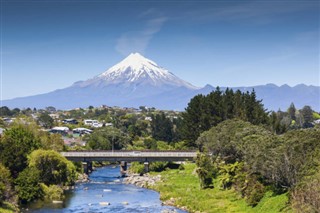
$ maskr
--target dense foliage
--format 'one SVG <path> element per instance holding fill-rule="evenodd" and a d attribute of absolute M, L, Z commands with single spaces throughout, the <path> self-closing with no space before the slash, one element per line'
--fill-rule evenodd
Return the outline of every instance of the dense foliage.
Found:
<path fill-rule="evenodd" d="M 118 150 L 123 148 L 126 147 L 129 142 L 129 137 L 124 133 L 118 129 L 113 127 L 106 127 L 100 129 L 96 131 L 92 134 L 88 136 L 87 145 L 90 149 L 99 150 L 112 150 L 110 149 Z"/>
<path fill-rule="evenodd" d="M 256 100 L 256 96 L 255 91 L 243 93 L 239 91 L 234 92 L 228 89 L 223 92 L 218 89 L 205 96 L 203 95 L 198 95 L 191 99 L 186 110 L 182 115 L 182 124 L 181 128 L 182 138 L 188 142 L 188 146 L 196 147 L 195 142 L 202 132 L 207 130 L 225 120 L 229 119 L 238 118 L 253 124 L 268 123 L 267 115 L 260 100 Z"/>
<path fill-rule="evenodd" d="M 276 193 L 289 191 L 289 189 L 293 191 L 292 195 L 293 203 L 305 202 L 317 209 L 312 202 L 316 202 L 316 197 L 307 199 L 302 199 L 302 189 L 314 195 L 311 189 L 310 185 L 315 184 L 316 178 L 320 170 L 319 164 L 320 150 L 320 129 L 315 128 L 300 130 L 292 130 L 280 136 L 275 135 L 264 128 L 239 120 L 227 120 L 205 132 L 198 138 L 197 143 L 209 150 L 212 155 L 212 161 L 214 166 L 218 171 L 218 177 L 222 188 L 227 188 L 232 187 L 239 191 L 247 200 L 249 204 L 256 205 L 263 196 L 264 192 L 266 186 L 271 186 Z M 310 177 L 314 177 L 313 182 L 307 184 L 306 179 L 310 179 Z M 310 186 L 303 188 L 300 186 Z M 294 200 L 299 199 L 299 201 Z"/>
<path fill-rule="evenodd" d="M 29 156 L 29 167 L 34 168 L 41 172 L 39 177 L 39 181 L 47 185 L 54 184 L 58 184 L 69 185 L 74 184 L 76 177 L 76 169 L 72 162 L 69 161 L 58 153 L 52 150 L 40 150 L 40 149 L 32 152 Z"/>
<path fill-rule="evenodd" d="M 207 95 L 198 95 L 193 98 L 184 112 L 162 111 L 142 106 L 138 109 L 130 108 L 108 107 L 104 106 L 99 108 L 90 107 L 86 109 L 79 108 L 67 111 L 60 111 L 51 106 L 44 109 L 10 109 L 6 107 L 1 107 L 0 127 L 6 129 L 0 137 L 0 198 L 6 201 L 15 199 L 15 194 L 19 196 L 20 201 L 27 202 L 38 198 L 63 199 L 62 185 L 73 184 L 75 177 L 75 166 L 60 156 L 57 152 L 70 149 L 77 150 L 190 150 L 198 148 L 200 152 L 196 160 L 197 167 L 193 174 L 200 179 L 200 187 L 209 190 L 236 191 L 252 206 L 259 206 L 266 195 L 272 193 L 277 194 L 285 193 L 281 198 L 288 196 L 293 207 L 301 212 L 314 212 L 319 211 L 319 164 L 320 153 L 319 148 L 320 134 L 319 113 L 306 106 L 299 110 L 292 103 L 286 111 L 268 112 L 264 109 L 261 101 L 256 99 L 255 91 L 244 93 L 227 89 L 223 92 L 218 88 Z M 92 132 L 80 133 L 69 131 L 67 135 L 53 134 L 40 128 L 39 124 L 43 128 L 50 128 L 54 126 L 67 126 L 70 130 L 80 127 L 90 128 Z M 150 164 L 150 170 L 155 171 L 169 170 L 171 164 L 166 162 L 156 162 Z M 102 125 L 97 128 L 85 124 L 84 119 L 95 119 Z M 140 163 L 133 163 L 131 169 L 141 174 L 144 170 L 144 165 Z M 78 123 L 65 123 L 62 119 L 76 119 Z"/>
<path fill-rule="evenodd" d="M 0 205 L 2 204 L 4 200 L 7 200 L 11 198 L 13 193 L 11 187 L 12 189 L 11 184 L 12 180 L 11 179 L 10 171 L 0 163 Z"/>
<path fill-rule="evenodd" d="M 34 133 L 32 129 L 25 125 L 17 124 L 8 129 L 5 133 L 0 139 L 0 160 L 10 171 L 13 177 L 17 177 L 18 173 L 27 167 L 27 155 L 31 153 L 34 150 L 38 149 L 40 146 L 40 141 L 38 137 Z"/>

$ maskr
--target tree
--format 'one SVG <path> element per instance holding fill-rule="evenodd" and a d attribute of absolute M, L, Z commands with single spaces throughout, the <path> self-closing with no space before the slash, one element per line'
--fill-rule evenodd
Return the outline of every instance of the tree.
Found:
<path fill-rule="evenodd" d="M 2 106 L 1 108 L 0 106 L 0 116 L 4 117 L 7 116 L 12 116 L 12 113 L 10 109 L 6 106 Z"/>
<path fill-rule="evenodd" d="M 292 103 L 291 103 L 287 111 L 291 119 L 292 120 L 296 120 L 296 109 L 294 104 Z"/>
<path fill-rule="evenodd" d="M 10 172 L 5 166 L 0 163 L 0 204 L 1 206 L 2 202 L 8 199 L 12 196 L 11 181 L 11 177 Z"/>
<path fill-rule="evenodd" d="M 42 149 L 48 150 L 61 151 L 65 150 L 65 147 L 64 142 L 60 134 L 50 134 L 47 132 L 41 131 L 39 134 Z"/>
<path fill-rule="evenodd" d="M 41 113 L 38 119 L 39 124 L 45 128 L 52 128 L 54 122 L 53 118 L 50 117 L 48 113 Z"/>
<path fill-rule="evenodd" d="M 23 203 L 27 203 L 38 198 L 41 198 L 43 193 L 41 189 L 39 181 L 40 181 L 40 172 L 38 169 L 34 168 L 30 168 L 28 167 L 20 173 L 18 177 L 15 181 L 16 188 L 17 194 L 18 192 L 19 200 Z"/>
<path fill-rule="evenodd" d="M 255 91 L 242 93 L 239 90 L 234 93 L 232 89 L 227 89 L 223 92 L 221 92 L 218 86 L 217 89 L 206 96 L 198 95 L 191 99 L 186 110 L 182 115 L 182 123 L 180 132 L 182 133 L 182 139 L 187 141 L 187 145 L 191 147 L 196 147 L 195 140 L 199 137 L 201 133 L 208 130 L 212 127 L 217 125 L 227 119 L 237 118 L 251 123 L 256 125 L 268 123 L 268 114 L 264 108 L 261 100 L 257 100 L 256 97 Z"/>
<path fill-rule="evenodd" d="M 159 114 L 157 114 L 152 116 L 151 127 L 152 137 L 157 140 L 163 140 L 161 141 L 171 142 L 173 139 L 173 125 L 170 119 L 166 117 L 166 115 L 162 112 Z"/>
<path fill-rule="evenodd" d="M 98 130 L 94 132 L 89 136 L 88 137 L 87 143 L 90 148 L 96 150 L 108 150 L 112 149 L 117 150 L 124 148 L 128 143 L 130 139 L 126 134 L 122 132 L 118 129 L 113 127 L 106 127 Z"/>
<path fill-rule="evenodd" d="M 39 181 L 47 185 L 54 184 L 71 185 L 74 183 L 76 176 L 76 169 L 72 162 L 68 161 L 65 157 L 61 156 L 58 152 L 51 150 L 43 150 L 39 149 L 32 152 L 29 157 L 29 167 L 37 169 L 39 171 L 41 171 L 39 175 Z"/>
<path fill-rule="evenodd" d="M 215 174 L 213 168 L 212 162 L 208 154 L 208 152 L 204 152 L 202 153 L 198 153 L 196 159 L 196 163 L 197 167 L 196 171 L 198 175 L 200 182 L 200 188 L 203 189 L 208 188 L 212 188 L 213 186 L 213 180 L 212 180 Z"/>
<path fill-rule="evenodd" d="M 14 178 L 18 176 L 16 175 L 27 167 L 27 155 L 36 149 L 40 147 L 40 141 L 38 137 L 34 133 L 35 130 L 30 129 L 30 127 L 20 124 L 16 124 L 11 128 L 5 131 L 3 137 L 0 138 L 0 160 L 10 171 Z"/>
<path fill-rule="evenodd" d="M 183 122 L 181 126 L 181 132 L 183 136 L 183 140 L 184 138 L 186 140 L 186 144 L 190 147 L 196 147 L 195 141 L 203 130 L 204 127 L 200 119 L 201 111 L 203 108 L 204 98 L 206 98 L 202 95 L 197 95 L 191 99 L 184 113 L 182 113 Z"/>
<path fill-rule="evenodd" d="M 281 141 L 281 145 L 278 147 L 278 156 L 274 156 L 278 159 L 278 164 L 276 165 L 278 177 L 277 184 L 288 188 L 297 185 L 304 177 L 313 175 L 318 169 L 320 164 L 318 160 L 320 155 L 320 145 L 319 141 L 320 137 L 320 129 L 311 128 L 307 129 L 304 129 L 289 131 L 280 137 Z"/>
<path fill-rule="evenodd" d="M 313 119 L 313 111 L 311 107 L 309 106 L 304 106 L 301 111 L 301 113 L 303 117 L 304 121 L 303 126 L 305 128 L 312 127 L 311 121 L 312 123 Z"/>

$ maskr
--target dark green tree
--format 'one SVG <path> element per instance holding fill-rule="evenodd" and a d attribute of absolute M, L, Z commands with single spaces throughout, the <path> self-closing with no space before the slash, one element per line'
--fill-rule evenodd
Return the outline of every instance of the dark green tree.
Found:
<path fill-rule="evenodd" d="M 215 174 L 214 171 L 214 166 L 213 168 L 212 162 L 208 154 L 208 152 L 204 152 L 202 153 L 198 153 L 196 159 L 196 163 L 197 167 L 196 171 L 198 175 L 200 182 L 200 188 L 202 189 L 209 188 L 213 188 L 213 178 Z"/>
<path fill-rule="evenodd" d="M 163 140 L 161 141 L 171 142 L 173 139 L 173 125 L 170 119 L 166 117 L 166 115 L 162 112 L 159 114 L 154 115 L 156 116 L 152 116 L 151 127 L 152 137 L 157 140 Z"/>
<path fill-rule="evenodd" d="M 34 168 L 30 168 L 28 167 L 21 172 L 15 181 L 16 189 L 19 199 L 22 203 L 27 203 L 36 199 L 41 198 L 43 194 L 42 190 L 40 186 L 40 172 L 38 169 Z"/>
<path fill-rule="evenodd" d="M 204 101 L 205 97 L 202 95 L 198 95 L 193 98 L 192 98 L 188 104 L 188 106 L 185 111 L 185 112 L 182 113 L 183 122 L 181 126 L 181 130 L 180 130 L 183 136 L 183 139 L 186 140 L 186 145 L 190 147 L 196 147 L 195 140 L 199 137 L 200 133 L 204 131 L 206 128 L 202 122 L 200 118 L 200 116 L 204 110 Z"/>
<path fill-rule="evenodd" d="M 301 111 L 301 113 L 303 117 L 304 122 L 303 125 L 304 128 L 312 127 L 311 121 L 312 123 L 313 119 L 313 111 L 311 107 L 309 106 L 304 106 Z"/>
<path fill-rule="evenodd" d="M 52 150 L 43 150 L 39 149 L 32 152 L 29 157 L 29 168 L 35 168 L 39 171 L 41 171 L 39 175 L 39 182 L 43 183 L 47 185 L 54 184 L 71 185 L 75 182 L 76 176 L 76 169 L 72 162 L 69 161 L 64 157 L 57 152 Z"/>
<path fill-rule="evenodd" d="M 52 128 L 53 126 L 54 121 L 52 117 L 50 117 L 48 113 L 44 112 L 45 113 L 41 113 L 38 119 L 38 123 L 45 128 Z"/>
<path fill-rule="evenodd" d="M 27 155 L 36 149 L 40 148 L 40 141 L 38 137 L 34 133 L 35 129 L 30 129 L 30 127 L 20 124 L 16 124 L 9 129 L 5 131 L 3 137 L 0 138 L 0 160 L 10 171 L 14 178 L 18 176 L 16 175 L 27 167 Z"/>
<path fill-rule="evenodd" d="M 294 103 L 291 103 L 287 111 L 291 119 L 292 120 L 296 120 L 296 109 Z"/>
<path fill-rule="evenodd" d="M 186 140 L 188 147 L 196 147 L 195 140 L 199 137 L 201 133 L 207 130 L 225 120 L 236 118 L 244 120 L 256 125 L 268 123 L 268 114 L 264 108 L 261 100 L 257 100 L 254 89 L 252 92 L 241 93 L 239 90 L 234 93 L 232 89 L 227 89 L 223 93 L 217 86 L 217 89 L 206 96 L 198 95 L 191 99 L 186 110 L 182 115 L 182 120 L 181 131 L 182 139 Z M 201 146 L 197 148 L 201 148 Z"/>
<path fill-rule="evenodd" d="M 3 202 L 3 201 L 7 200 L 13 195 L 13 191 L 11 185 L 11 175 L 9 170 L 4 166 L 0 163 L 0 207 Z"/>
<path fill-rule="evenodd" d="M 109 150 L 113 149 L 115 150 L 119 150 L 127 146 L 130 140 L 129 136 L 118 129 L 114 127 L 105 127 L 93 132 L 92 134 L 88 136 L 87 140 L 87 144 L 91 149 L 98 150 Z"/>

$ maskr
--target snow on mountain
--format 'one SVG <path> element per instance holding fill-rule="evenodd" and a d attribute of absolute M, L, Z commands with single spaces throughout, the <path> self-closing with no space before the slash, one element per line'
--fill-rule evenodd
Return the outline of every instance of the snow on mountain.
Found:
<path fill-rule="evenodd" d="M 23 108 L 31 107 L 42 108 L 49 106 L 53 106 L 59 109 L 68 109 L 82 107 L 105 105 L 111 106 L 134 107 L 144 106 L 155 107 L 159 109 L 168 109 L 183 110 L 187 105 L 191 98 L 198 94 L 206 95 L 216 88 L 208 84 L 202 88 L 198 88 L 174 75 L 151 60 L 144 57 L 138 53 L 132 53 L 122 61 L 101 74 L 91 79 L 74 83 L 72 86 L 54 91 L 49 93 L 7 100 L 2 101 L 3 106 Z M 250 87 L 235 87 L 234 90 L 239 90 L 243 92 L 255 90 L 258 99 L 262 99 L 262 102 L 268 110 L 277 110 L 279 109 L 286 110 L 290 105 L 292 101 L 297 108 L 301 108 L 305 105 L 309 105 L 316 110 L 320 111 L 320 86 L 313 86 L 299 85 L 292 87 L 285 85 L 279 87 L 272 84 Z M 220 87 L 221 91 L 227 88 Z"/>
<path fill-rule="evenodd" d="M 93 85 L 101 87 L 114 84 L 135 84 L 150 85 L 154 86 L 159 87 L 166 85 L 173 87 L 185 87 L 189 89 L 198 89 L 198 88 L 187 82 L 179 78 L 167 70 L 159 66 L 153 61 L 144 57 L 138 53 L 132 53 L 119 63 L 113 66 L 106 71 L 99 75 L 93 78 L 86 81 L 76 83 L 76 85 L 83 87 Z"/>

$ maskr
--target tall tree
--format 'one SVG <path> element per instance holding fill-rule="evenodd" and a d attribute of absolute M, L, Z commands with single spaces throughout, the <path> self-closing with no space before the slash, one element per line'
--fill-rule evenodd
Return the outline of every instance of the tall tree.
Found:
<path fill-rule="evenodd" d="M 311 107 L 309 106 L 304 106 L 301 111 L 301 113 L 303 117 L 304 123 L 303 122 L 303 127 L 308 128 L 306 127 L 310 127 L 312 126 L 311 123 L 313 120 L 313 111 Z"/>
<path fill-rule="evenodd" d="M 34 134 L 34 130 L 29 128 L 29 127 L 21 124 L 17 124 L 3 133 L 5 134 L 0 139 L 0 160 L 10 171 L 14 178 L 18 173 L 22 171 L 27 165 L 27 155 L 36 149 L 40 148 L 40 141 L 38 137 Z"/>
<path fill-rule="evenodd" d="M 41 113 L 38 119 L 39 124 L 45 128 L 52 128 L 54 121 L 52 117 L 51 118 L 47 112 L 43 112 L 45 113 Z"/>
<path fill-rule="evenodd" d="M 152 116 L 151 127 L 152 137 L 157 140 L 163 140 L 161 141 L 171 142 L 173 139 L 173 124 L 170 119 L 166 117 L 166 115 L 162 112 L 159 114 L 157 114 Z"/>
<path fill-rule="evenodd" d="M 187 146 L 196 147 L 195 140 L 199 137 L 201 133 L 207 130 L 225 120 L 234 118 L 238 118 L 249 122 L 253 124 L 267 124 L 268 120 L 268 114 L 264 108 L 261 100 L 257 100 L 256 97 L 255 91 L 243 93 L 239 91 L 235 93 L 230 88 L 223 92 L 221 92 L 218 86 L 217 89 L 206 96 L 198 95 L 191 99 L 186 110 L 182 115 L 182 123 L 181 127 L 182 139 L 187 141 Z"/>
<path fill-rule="evenodd" d="M 291 119 L 292 120 L 296 120 L 296 109 L 294 103 L 291 103 L 287 111 Z"/>

